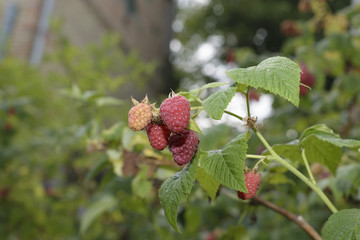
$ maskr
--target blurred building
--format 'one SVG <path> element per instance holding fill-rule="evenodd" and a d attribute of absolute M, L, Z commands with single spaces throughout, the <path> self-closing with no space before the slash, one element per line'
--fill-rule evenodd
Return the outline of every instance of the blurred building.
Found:
<path fill-rule="evenodd" d="M 155 60 L 160 64 L 150 84 L 156 93 L 166 91 L 171 84 L 167 80 L 170 67 L 168 62 L 169 50 L 169 44 L 171 36 L 171 26 L 173 15 L 174 1 L 170 0 L 1 0 L 0 5 L 0 58 L 9 55 L 15 56 L 29 62 L 34 65 L 39 65 L 44 54 L 51 46 L 48 29 L 51 17 L 64 20 L 63 31 L 73 45 L 82 46 L 99 41 L 106 32 L 118 32 L 122 38 L 122 48 L 126 51 L 133 49 L 137 49 L 142 59 L 146 61 Z"/>

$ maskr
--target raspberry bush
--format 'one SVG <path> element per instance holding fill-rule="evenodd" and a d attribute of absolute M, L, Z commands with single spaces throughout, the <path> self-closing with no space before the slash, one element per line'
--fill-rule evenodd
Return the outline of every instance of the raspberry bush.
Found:
<path fill-rule="evenodd" d="M 346 216 L 346 210 L 339 210 L 322 190 L 315 179 L 310 168 L 310 164 L 317 163 L 327 167 L 333 175 L 338 168 L 344 148 L 359 149 L 360 141 L 352 139 L 343 139 L 324 124 L 313 125 L 305 129 L 298 139 L 289 143 L 270 145 L 260 132 L 256 116 L 252 116 L 249 102 L 253 89 L 262 89 L 279 96 L 298 107 L 300 100 L 301 89 L 305 84 L 312 85 L 314 81 L 301 80 L 301 69 L 297 63 L 288 58 L 282 57 L 271 57 L 252 67 L 232 69 L 226 72 L 227 76 L 234 82 L 230 84 L 222 83 L 212 83 L 188 92 L 171 93 L 169 97 L 162 102 L 158 110 L 155 106 L 152 119 L 147 128 L 150 143 L 155 149 L 162 150 L 166 143 L 174 161 L 179 165 L 186 165 L 183 169 L 163 182 L 159 190 L 159 197 L 166 217 L 175 230 L 180 232 L 177 219 L 179 205 L 186 200 L 191 192 L 193 184 L 196 180 L 213 201 L 218 194 L 229 194 L 245 201 L 252 201 L 270 206 L 258 197 L 262 194 L 259 188 L 262 172 L 275 163 L 292 173 L 311 189 L 333 214 L 326 224 L 322 232 L 324 236 L 337 236 L 336 230 L 331 227 L 336 222 L 343 221 Z M 229 141 L 222 149 L 206 151 L 200 148 L 198 135 L 202 132 L 195 122 L 201 111 L 205 111 L 212 119 L 219 120 L 226 114 L 238 119 L 240 125 L 246 126 L 246 131 Z M 247 116 L 240 116 L 227 110 L 227 106 L 237 93 L 245 96 L 247 103 Z M 166 133 L 160 148 L 149 131 L 154 126 L 154 122 L 163 124 L 172 132 L 169 137 Z M 248 147 L 248 141 L 256 136 L 266 149 L 257 154 L 250 153 Z M 308 228 L 303 230 L 316 240 L 321 236 L 305 221 Z M 206 89 L 213 89 L 221 86 L 222 88 L 203 99 L 201 93 Z M 247 160 L 253 160 L 257 161 L 253 170 L 249 170 L 246 165 Z M 354 234 L 358 229 L 346 228 L 346 234 Z M 359 211 L 352 211 L 352 218 L 360 218 Z M 296 222 L 296 218 L 288 213 L 290 219 Z M 266 186 L 267 182 L 263 181 L 261 186 Z M 327 237 L 324 239 L 337 239 Z"/>

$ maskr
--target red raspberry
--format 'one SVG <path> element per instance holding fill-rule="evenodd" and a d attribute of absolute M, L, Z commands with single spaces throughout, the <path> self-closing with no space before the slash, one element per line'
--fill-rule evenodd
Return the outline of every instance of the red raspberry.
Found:
<path fill-rule="evenodd" d="M 250 101 L 254 101 L 258 102 L 260 97 L 259 93 L 254 89 L 252 87 L 249 91 L 249 99 Z"/>
<path fill-rule="evenodd" d="M 249 199 L 255 196 L 261 180 L 260 174 L 258 174 L 251 172 L 247 172 L 249 173 L 245 173 L 245 182 L 248 193 L 246 193 L 238 191 L 237 193 L 239 198 L 243 200 Z"/>
<path fill-rule="evenodd" d="M 170 137 L 171 131 L 163 124 L 157 124 L 149 123 L 151 124 L 147 125 L 146 129 L 148 137 L 150 143 L 153 148 L 161 151 L 162 150 L 168 145 L 169 135 Z"/>
<path fill-rule="evenodd" d="M 199 142 L 199 140 L 197 135 L 194 131 L 188 130 L 186 130 L 181 133 L 176 133 L 171 135 L 169 141 L 168 146 L 169 144 L 169 150 L 173 153 L 173 157 L 175 161 L 178 165 L 181 165 L 189 163 L 194 154 L 197 149 Z"/>
<path fill-rule="evenodd" d="M 301 83 L 307 86 L 312 87 L 315 83 L 315 79 L 314 75 L 311 74 L 308 70 L 305 64 L 300 64 L 300 67 L 302 71 L 301 74 L 301 78 L 300 83 Z M 304 86 L 300 85 L 300 94 L 301 96 L 305 96 L 308 94 L 309 88 L 308 88 Z"/>
<path fill-rule="evenodd" d="M 188 100 L 184 97 L 179 95 L 176 96 L 167 98 L 167 99 L 163 101 L 160 107 L 160 114 L 161 118 L 168 128 L 173 132 L 179 133 L 186 129 L 189 123 L 190 117 L 190 104 Z"/>
<path fill-rule="evenodd" d="M 144 103 L 140 103 L 132 107 L 129 112 L 128 117 L 129 115 L 128 122 L 129 126 L 132 130 L 137 131 L 139 131 L 143 129 L 151 122 L 152 116 L 152 111 L 150 105 Z"/>

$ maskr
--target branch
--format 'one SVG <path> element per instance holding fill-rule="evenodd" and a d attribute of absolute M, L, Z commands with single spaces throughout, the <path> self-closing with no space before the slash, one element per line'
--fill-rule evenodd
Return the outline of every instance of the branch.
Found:
<path fill-rule="evenodd" d="M 300 215 L 298 216 L 272 203 L 260 197 L 256 196 L 251 200 L 254 202 L 262 205 L 282 215 L 295 223 L 305 231 L 309 236 L 315 240 L 322 240 L 322 238 L 313 227 L 306 222 Z"/>

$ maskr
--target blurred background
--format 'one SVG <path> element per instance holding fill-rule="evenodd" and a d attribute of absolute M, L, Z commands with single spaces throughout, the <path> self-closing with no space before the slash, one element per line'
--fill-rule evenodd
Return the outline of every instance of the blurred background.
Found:
<path fill-rule="evenodd" d="M 301 81 L 313 89 L 300 88 L 301 103 L 298 109 L 277 97 L 255 89 L 251 90 L 251 107 L 254 115 L 259 117 L 260 129 L 271 144 L 289 142 L 297 138 L 306 127 L 318 123 L 325 123 L 342 137 L 360 139 L 360 1 L 312 0 L 256 0 L 250 1 L 184 0 L 0 0 L 0 239 L 265 239 L 311 239 L 298 226 L 267 208 L 251 203 L 238 200 L 235 192 L 222 193 L 212 202 L 196 182 L 189 199 L 180 207 L 179 220 L 183 233 L 176 233 L 167 222 L 157 196 L 157 191 L 163 181 L 181 169 L 172 161 L 170 151 L 157 152 L 150 147 L 145 132 L 133 133 L 127 126 L 127 113 L 131 106 L 130 95 L 140 101 L 147 94 L 157 108 L 170 91 L 187 91 L 215 81 L 230 82 L 224 73 L 227 69 L 252 66 L 271 56 L 286 56 L 299 63 L 303 72 Z M 332 212 L 303 184 L 281 167 L 271 164 L 263 171 L 260 196 L 296 214 L 301 214 L 318 232 Z M 339 170 L 333 176 L 325 166 L 312 164 L 312 171 L 321 186 L 338 208 L 360 208 L 360 152 L 345 150 Z M 230 118 L 214 121 L 201 112 L 198 123 L 202 131 L 200 147 L 206 151 L 221 148 L 244 128 Z M 244 117 L 246 108 L 243 97 L 238 94 L 228 108 Z M 254 137 L 249 142 L 249 153 L 259 154 L 265 149 Z M 202 96 L 206 97 L 212 90 L 206 90 Z"/>

